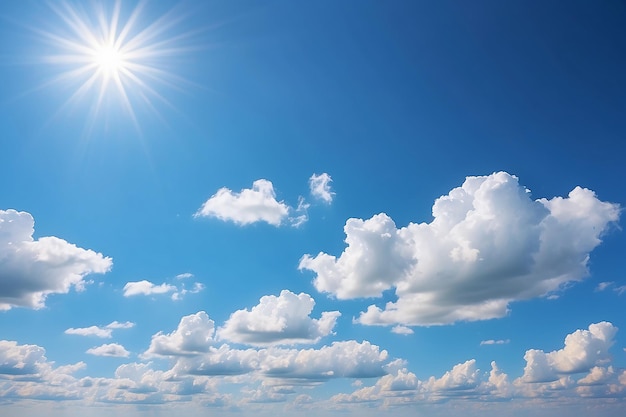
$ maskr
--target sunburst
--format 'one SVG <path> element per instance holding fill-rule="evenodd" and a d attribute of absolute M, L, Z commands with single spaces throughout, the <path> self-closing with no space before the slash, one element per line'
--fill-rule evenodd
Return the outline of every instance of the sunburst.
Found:
<path fill-rule="evenodd" d="M 142 25 L 142 13 L 147 3 L 143 0 L 125 14 L 120 0 L 113 2 L 70 3 L 66 1 L 50 3 L 50 8 L 62 23 L 57 30 L 37 30 L 51 47 L 52 52 L 44 57 L 45 62 L 59 66 L 59 72 L 51 83 L 61 83 L 72 86 L 71 94 L 62 109 L 83 100 L 90 102 L 90 120 L 92 124 L 105 108 L 105 104 L 115 100 L 116 108 L 122 108 L 138 128 L 135 107 L 141 103 L 156 112 L 155 101 L 170 104 L 157 90 L 157 86 L 177 87 L 184 80 L 166 69 L 166 64 L 170 63 L 170 57 L 189 50 L 189 46 L 182 46 L 181 42 L 189 38 L 189 33 L 176 33 L 174 29 L 182 18 L 171 10 L 154 21 Z M 88 11 L 86 4 L 92 7 Z"/>

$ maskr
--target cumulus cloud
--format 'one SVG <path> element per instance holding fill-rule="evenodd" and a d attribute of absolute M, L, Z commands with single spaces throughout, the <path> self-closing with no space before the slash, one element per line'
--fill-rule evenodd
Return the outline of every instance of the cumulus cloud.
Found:
<path fill-rule="evenodd" d="M 275 348 L 269 349 L 261 364 L 261 370 L 265 375 L 280 378 L 289 378 L 323 380 L 340 377 L 359 378 L 377 377 L 386 374 L 385 366 L 388 362 L 388 354 L 386 350 L 382 350 L 377 346 L 365 341 L 360 343 L 355 341 L 343 341 L 341 342 L 334 342 L 329 346 L 324 346 L 319 349 L 281 349 Z"/>
<path fill-rule="evenodd" d="M 215 331 L 215 324 L 204 311 L 185 316 L 181 319 L 177 328 L 172 333 L 166 334 L 160 332 L 153 336 L 149 348 L 144 355 L 148 356 L 156 355 L 163 356 L 171 356 L 192 355 L 200 353 L 207 352 L 213 342 L 213 338 Z"/>
<path fill-rule="evenodd" d="M 115 329 L 128 329 L 134 327 L 135 323 L 129 322 L 120 323 L 120 322 L 115 321 L 103 327 L 97 326 L 91 326 L 83 328 L 69 328 L 63 333 L 68 334 L 86 336 L 94 336 L 102 338 L 112 338 L 112 331 Z"/>
<path fill-rule="evenodd" d="M 332 180 L 329 174 L 325 173 L 319 174 L 321 175 L 313 174 L 309 180 L 310 192 L 313 197 L 321 200 L 328 204 L 332 202 L 335 193 L 331 191 L 330 183 Z"/>
<path fill-rule="evenodd" d="M 116 343 L 112 343 L 110 344 L 104 344 L 100 346 L 88 349 L 85 353 L 97 356 L 116 357 L 127 357 L 131 354 L 121 345 Z"/>
<path fill-rule="evenodd" d="M 237 193 L 225 187 L 218 190 L 213 196 L 209 198 L 195 214 L 195 217 L 215 217 L 221 220 L 233 222 L 240 225 L 245 225 L 261 221 L 263 221 L 271 225 L 278 226 L 288 217 L 290 209 L 285 203 L 277 201 L 273 185 L 270 181 L 264 179 L 260 179 L 254 182 L 251 189 L 244 189 Z"/>
<path fill-rule="evenodd" d="M 592 367 L 607 363 L 610 359 L 608 350 L 613 344 L 617 328 L 607 321 L 589 325 L 589 330 L 577 330 L 565 337 L 565 348 L 547 353 L 541 350 L 532 349 L 527 351 L 524 357 L 526 365 L 522 379 L 526 382 L 548 382 L 557 380 L 562 374 L 570 374 L 590 371 Z"/>
<path fill-rule="evenodd" d="M 166 356 L 176 358 L 176 364 L 172 370 L 175 375 L 186 375 L 221 376 L 255 373 L 278 379 L 301 380 L 324 380 L 343 377 L 362 378 L 384 375 L 389 364 L 388 353 L 377 346 L 365 341 L 361 342 L 351 341 L 336 342 L 318 349 L 288 349 L 275 346 L 259 349 L 235 349 L 226 344 L 218 346 L 215 339 L 215 323 L 202 311 L 195 314 L 183 317 L 176 330 L 168 334 L 160 332 L 153 336 L 149 349 L 144 353 L 143 357 Z M 252 311 L 240 310 L 247 313 L 244 318 L 232 315 L 238 318 L 228 324 L 230 336 L 238 338 L 241 330 L 238 326 L 242 323 L 262 323 L 252 338 L 260 345 L 273 345 L 273 342 L 287 340 L 319 337 L 319 332 L 326 333 L 332 329 L 331 323 L 321 324 L 323 318 L 317 321 L 308 317 L 312 301 L 306 294 L 295 295 L 289 292 L 284 292 L 278 297 L 265 297 Z M 285 323 L 288 336 L 284 333 L 275 334 L 273 329 L 267 334 L 269 324 L 262 321 L 273 317 L 263 312 L 263 308 L 272 308 L 282 303 L 286 304 L 286 308 L 280 307 L 275 319 Z M 294 307 L 301 309 L 299 313 L 294 314 Z M 306 328 L 307 332 L 301 333 L 300 327 Z"/>
<path fill-rule="evenodd" d="M 218 347 L 210 346 L 205 353 L 192 356 L 181 356 L 172 370 L 177 375 L 202 375 L 206 376 L 229 375 L 238 375 L 254 373 L 284 381 L 288 380 L 295 384 L 324 381 L 337 378 L 365 378 L 381 376 L 387 373 L 388 352 L 368 342 L 342 341 L 316 349 L 289 349 L 274 347 L 263 349 L 235 349 L 225 344 Z"/>
<path fill-rule="evenodd" d="M 485 176 L 467 177 L 463 185 L 436 200 L 432 210 L 434 220 L 429 223 L 413 223 L 398 229 L 390 217 L 383 213 L 366 220 L 350 218 L 344 228 L 347 247 L 338 258 L 322 252 L 315 256 L 305 255 L 300 259 L 299 268 L 313 271 L 316 275 L 313 282 L 318 291 L 328 293 L 340 299 L 364 297 L 380 297 L 384 291 L 394 289 L 398 301 L 388 303 L 382 308 L 373 304 L 359 316 L 359 323 L 371 325 L 428 325 L 495 318 L 506 316 L 510 302 L 546 295 L 561 288 L 565 283 L 582 280 L 589 274 L 587 266 L 591 251 L 601 243 L 600 237 L 620 215 L 620 205 L 600 201 L 592 191 L 577 186 L 567 197 L 532 200 L 529 191 L 518 183 L 518 178 L 503 172 Z"/>
<path fill-rule="evenodd" d="M 234 342 L 255 345 L 314 343 L 331 333 L 336 323 L 337 318 L 341 315 L 338 311 L 323 312 L 318 320 L 310 317 L 315 302 L 310 295 L 303 293 L 297 295 L 287 290 L 282 290 L 279 296 L 268 295 L 261 298 L 258 304 L 249 311 L 247 309 L 234 312 L 217 333 L 219 338 Z"/>
<path fill-rule="evenodd" d="M 19 345 L 14 341 L 0 340 L 0 375 L 35 375 L 40 373 L 42 369 L 42 365 L 46 363 L 45 352 L 44 348 L 34 345 Z"/>
<path fill-rule="evenodd" d="M 145 295 L 164 294 L 169 292 L 173 292 L 177 291 L 177 287 L 165 283 L 158 285 L 146 280 L 141 280 L 143 281 L 131 282 L 126 283 L 123 289 L 124 293 L 122 294 L 126 297 L 134 296 L 139 295 Z"/>
<path fill-rule="evenodd" d="M 11 210 L 0 210 L 0 310 L 7 310 L 13 307 L 26 307 L 38 309 L 44 307 L 47 295 L 68 293 L 71 288 L 81 291 L 87 283 L 84 279 L 88 274 L 109 272 L 113 260 L 91 250 L 80 248 L 58 237 L 43 237 L 33 240 L 34 220 L 30 213 Z"/>

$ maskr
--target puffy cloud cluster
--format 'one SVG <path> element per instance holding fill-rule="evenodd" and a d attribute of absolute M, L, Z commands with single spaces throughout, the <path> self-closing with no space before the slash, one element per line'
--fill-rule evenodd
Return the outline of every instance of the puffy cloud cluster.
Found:
<path fill-rule="evenodd" d="M 403 360 L 390 360 L 386 351 L 368 342 L 343 341 L 313 349 L 286 349 L 281 347 L 234 349 L 225 344 L 217 346 L 212 338 L 214 326 L 206 314 L 201 312 L 195 315 L 184 317 L 176 330 L 168 335 L 159 334 L 152 338 L 168 344 L 155 355 L 173 359 L 173 366 L 166 370 L 156 370 L 152 363 L 128 363 L 118 367 L 113 378 L 75 377 L 74 373 L 86 367 L 82 362 L 57 367 L 46 359 L 44 349 L 35 345 L 21 345 L 12 341 L 0 341 L 0 398 L 69 399 L 103 403 L 149 404 L 189 401 L 192 395 L 196 404 L 224 408 L 241 406 L 245 404 L 265 404 L 290 401 L 288 407 L 307 407 L 324 400 L 301 393 L 313 385 L 336 378 L 355 378 L 357 388 L 353 393 L 336 395 L 329 400 L 332 408 L 350 407 L 365 403 L 368 408 L 419 405 L 459 401 L 464 407 L 474 403 L 522 399 L 546 400 L 565 399 L 570 404 L 582 404 L 590 398 L 615 398 L 617 406 L 626 398 L 626 371 L 609 364 L 607 350 L 614 338 L 616 329 L 612 324 L 603 322 L 590 325 L 588 330 L 578 330 L 566 336 L 564 349 L 546 353 L 546 364 L 558 377 L 550 381 L 532 382 L 525 375 L 513 381 L 493 361 L 489 372 L 481 372 L 474 358 L 456 365 L 439 377 L 434 376 L 421 380 L 406 368 Z M 92 354 L 126 357 L 127 351 L 120 345 L 111 344 L 93 348 Z M 377 378 L 371 386 L 362 378 Z"/>
<path fill-rule="evenodd" d="M 7 310 L 13 307 L 26 307 L 38 309 L 44 307 L 47 295 L 68 293 L 72 287 L 81 291 L 87 283 L 84 278 L 90 273 L 107 273 L 111 268 L 113 260 L 91 250 L 80 248 L 58 237 L 43 237 L 33 240 L 34 220 L 30 213 L 13 210 L 0 210 L 0 310 Z"/>
<path fill-rule="evenodd" d="M 255 374 L 282 380 L 289 380 L 295 383 L 307 383 L 337 378 L 364 378 L 380 376 L 386 373 L 385 367 L 388 362 L 388 352 L 368 342 L 342 341 L 316 349 L 287 349 L 275 347 L 263 349 L 235 349 L 225 344 L 218 347 L 209 346 L 206 353 L 190 356 L 183 356 L 178 359 L 173 369 L 174 375 L 201 375 L 205 376 Z"/>
<path fill-rule="evenodd" d="M 333 397 L 332 401 L 338 404 L 376 402 L 384 406 L 437 402 L 459 399 L 491 402 L 495 401 L 534 398 L 566 398 L 571 402 L 581 398 L 626 398 L 626 370 L 616 370 L 609 362 L 610 356 L 608 350 L 613 343 L 617 328 L 607 321 L 589 325 L 589 330 L 578 330 L 566 336 L 564 349 L 547 353 L 533 349 L 527 351 L 525 357 L 527 363 L 523 376 L 511 381 L 508 375 L 501 370 L 495 362 L 491 362 L 491 369 L 489 373 L 481 373 L 474 359 L 458 364 L 438 378 L 433 376 L 423 381 L 417 379 L 415 375 L 405 369 L 399 369 L 380 378 L 374 385 L 362 387 L 350 394 L 340 394 Z"/>
<path fill-rule="evenodd" d="M 274 346 L 262 349 L 237 349 L 225 344 L 219 345 L 215 338 L 215 324 L 204 311 L 182 318 L 176 330 L 169 334 L 159 333 L 153 336 L 149 349 L 145 352 L 144 357 L 156 357 L 163 356 L 176 358 L 176 364 L 172 370 L 175 375 L 201 375 L 205 376 L 255 374 L 281 379 L 310 380 L 323 380 L 342 377 L 368 377 L 384 375 L 388 359 L 387 352 L 366 341 L 359 343 L 355 341 L 336 342 L 318 349 L 287 349 Z M 313 300 L 306 294 L 297 295 L 285 290 L 279 296 L 263 297 L 259 304 L 250 311 L 242 310 L 232 315 L 225 325 L 217 332 L 220 338 L 244 338 L 249 345 L 275 345 L 285 343 L 312 342 L 331 331 L 336 315 L 324 316 L 318 320 L 312 319 L 308 316 L 313 306 Z M 272 320 L 284 323 L 280 328 L 272 328 Z M 253 333 L 244 333 L 242 329 L 251 327 Z"/>
<path fill-rule="evenodd" d="M 314 174 L 310 177 L 309 182 L 310 192 L 313 197 L 321 200 L 328 204 L 332 202 L 335 193 L 331 191 L 330 183 L 332 179 L 329 174 L 325 173 L 319 174 L 321 175 Z"/>
<path fill-rule="evenodd" d="M 225 187 L 220 189 L 211 197 L 207 200 L 195 214 L 196 217 L 214 217 L 226 221 L 231 221 L 240 225 L 245 225 L 261 221 L 263 221 L 271 225 L 278 226 L 288 217 L 290 210 L 289 206 L 282 202 L 277 201 L 272 182 L 264 179 L 255 180 L 251 189 L 244 189 L 237 193 Z"/>
<path fill-rule="evenodd" d="M 617 328 L 607 321 L 589 325 L 589 330 L 578 330 L 566 336 L 564 348 L 547 353 L 541 350 L 532 349 L 527 351 L 524 357 L 526 364 L 524 371 L 523 380 L 527 382 L 547 382 L 554 381 L 564 374 L 570 374 L 590 371 L 594 366 L 606 364 L 610 360 L 609 349 L 614 344 L 614 337 L 617 332 Z"/>
<path fill-rule="evenodd" d="M 283 290 L 279 296 L 270 295 L 262 297 L 257 305 L 249 311 L 245 309 L 234 312 L 218 332 L 218 337 L 232 342 L 256 345 L 314 343 L 331 333 L 336 323 L 337 318 L 341 315 L 338 311 L 323 312 L 320 319 L 310 318 L 315 302 L 310 295 L 303 293 L 297 295 L 287 290 Z"/>
<path fill-rule="evenodd" d="M 112 331 L 115 329 L 128 329 L 134 327 L 135 323 L 129 322 L 119 323 L 121 322 L 114 321 L 105 326 L 91 326 L 84 328 L 69 328 L 64 332 L 65 334 L 87 336 L 93 336 L 103 338 L 112 338 Z"/>
<path fill-rule="evenodd" d="M 0 340 L 0 375 L 38 375 L 42 370 L 42 366 L 46 361 L 44 349 L 35 345 L 19 345 L 14 341 Z"/>
<path fill-rule="evenodd" d="M 617 204 L 600 201 L 591 190 L 577 187 L 566 197 L 532 200 L 529 191 L 518 183 L 517 178 L 503 171 L 487 176 L 467 177 L 463 185 L 436 200 L 432 210 L 434 220 L 429 223 L 413 223 L 398 229 L 390 217 L 383 213 L 366 220 L 350 218 L 344 228 L 347 247 L 338 258 L 322 252 L 315 256 L 306 255 L 301 258 L 299 268 L 310 270 L 316 274 L 314 284 L 317 290 L 344 299 L 363 297 L 380 297 L 385 290 L 394 289 L 398 301 L 387 303 L 383 309 L 373 304 L 359 316 L 359 323 L 371 325 L 428 325 L 495 318 L 506 315 L 511 301 L 543 296 L 567 283 L 585 278 L 590 252 L 601 243 L 600 236 L 619 218 L 620 208 Z"/>

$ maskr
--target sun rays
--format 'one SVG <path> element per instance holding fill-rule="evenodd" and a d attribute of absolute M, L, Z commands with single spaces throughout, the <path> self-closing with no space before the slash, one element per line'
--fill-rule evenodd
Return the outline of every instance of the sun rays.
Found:
<path fill-rule="evenodd" d="M 51 64 L 57 72 L 49 85 L 58 83 L 69 86 L 70 95 L 59 111 L 71 106 L 82 106 L 88 102 L 89 124 L 93 124 L 102 113 L 111 109 L 120 110 L 130 118 L 138 129 L 137 107 L 142 106 L 158 114 L 156 102 L 170 106 L 169 102 L 157 89 L 164 86 L 179 88 L 183 79 L 170 70 L 171 57 L 188 50 L 182 43 L 188 39 L 188 34 L 178 31 L 182 17 L 171 10 L 156 19 L 149 20 L 145 9 L 146 1 L 141 1 L 131 9 L 117 0 L 113 2 L 70 3 L 66 1 L 50 3 L 50 9 L 59 21 L 54 30 L 36 30 L 43 38 L 50 48 L 44 59 L 45 63 Z"/>

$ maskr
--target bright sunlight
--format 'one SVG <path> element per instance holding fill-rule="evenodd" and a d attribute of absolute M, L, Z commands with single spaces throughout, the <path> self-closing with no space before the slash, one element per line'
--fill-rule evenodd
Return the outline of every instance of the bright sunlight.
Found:
<path fill-rule="evenodd" d="M 157 86 L 175 87 L 182 79 L 164 68 L 164 64 L 172 61 L 167 59 L 186 50 L 179 43 L 188 37 L 184 34 L 171 32 L 181 19 L 173 14 L 172 10 L 155 20 L 148 21 L 141 15 L 146 2 L 139 2 L 134 8 L 128 9 L 127 3 L 118 0 L 109 3 L 71 3 L 67 1 L 50 3 L 50 7 L 63 24 L 53 30 L 36 30 L 52 48 L 53 53 L 44 57 L 45 61 L 59 66 L 60 71 L 51 84 L 56 83 L 73 86 L 70 97 L 61 109 L 86 99 L 91 102 L 89 122 L 93 123 L 105 105 L 115 99 L 115 108 L 121 108 L 129 115 L 137 128 L 138 124 L 134 107 L 141 104 L 156 113 L 155 100 L 171 105 L 157 90 Z M 88 10 L 86 4 L 92 7 Z"/>

